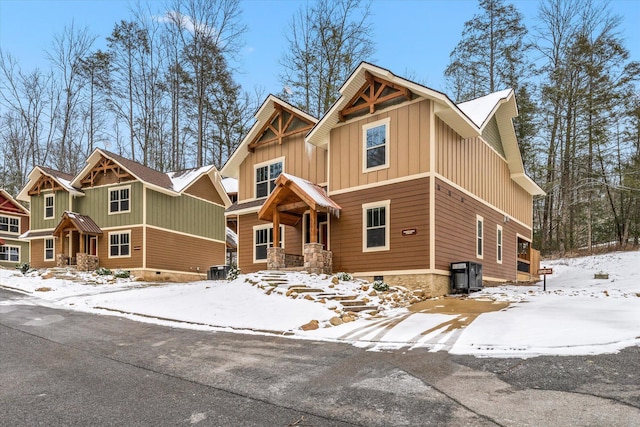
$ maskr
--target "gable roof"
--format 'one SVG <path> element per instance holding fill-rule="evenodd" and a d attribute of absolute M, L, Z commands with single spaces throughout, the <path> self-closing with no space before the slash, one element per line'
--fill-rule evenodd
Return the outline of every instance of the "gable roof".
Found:
<path fill-rule="evenodd" d="M 5 202 L 0 202 L 0 211 L 10 212 L 8 208 L 6 208 L 8 203 L 13 206 L 12 212 L 29 215 L 29 210 L 21 204 L 15 199 L 4 189 L 0 189 L 0 194 L 5 200 Z"/>
<path fill-rule="evenodd" d="M 88 216 L 65 210 L 60 221 L 52 233 L 56 237 L 70 224 L 78 231 L 83 234 L 97 235 L 101 235 L 104 233 L 97 224 Z"/>
<path fill-rule="evenodd" d="M 29 174 L 27 183 L 20 192 L 16 198 L 18 200 L 29 202 L 29 197 L 28 192 L 42 175 L 52 178 L 57 183 L 66 191 L 75 196 L 82 196 L 85 194 L 80 190 L 74 188 L 71 182 L 73 178 L 72 175 L 42 166 L 35 166 Z"/>
<path fill-rule="evenodd" d="M 459 134 L 465 138 L 481 135 L 478 128 L 472 120 L 464 114 L 448 96 L 440 92 L 395 75 L 391 71 L 363 61 L 350 76 L 340 89 L 341 95 L 329 110 L 308 134 L 306 139 L 311 143 L 318 146 L 326 146 L 328 142 L 329 132 L 340 120 L 340 112 L 356 94 L 366 82 L 367 73 L 385 80 L 393 84 L 404 86 L 416 95 L 433 100 L 435 107 L 435 114 L 439 117 Z"/>
<path fill-rule="evenodd" d="M 256 120 L 248 133 L 222 168 L 220 172 L 226 177 L 238 178 L 239 168 L 241 164 L 247 156 L 249 152 L 249 145 L 259 134 L 269 119 L 276 110 L 277 106 L 283 107 L 315 124 L 317 123 L 317 119 L 288 103 L 273 95 L 269 95 L 262 104 L 254 116 Z"/>
<path fill-rule="evenodd" d="M 181 194 L 203 176 L 208 175 L 223 201 L 226 207 L 230 206 L 231 202 L 223 188 L 221 182 L 221 178 L 216 168 L 212 165 L 172 172 L 163 173 L 121 156 L 103 149 L 97 148 L 89 157 L 86 162 L 86 166 L 78 173 L 71 183 L 73 186 L 80 186 L 83 179 L 102 157 L 109 159 L 116 163 L 127 171 L 135 178 L 149 187 L 160 192 L 174 197 Z"/>
<path fill-rule="evenodd" d="M 482 131 L 484 127 L 500 105 L 502 101 L 507 102 L 513 93 L 513 89 L 507 89 L 496 92 L 465 102 L 457 104 L 460 110 L 466 114 L 475 124 Z M 514 118 L 518 114 L 516 109 Z"/>

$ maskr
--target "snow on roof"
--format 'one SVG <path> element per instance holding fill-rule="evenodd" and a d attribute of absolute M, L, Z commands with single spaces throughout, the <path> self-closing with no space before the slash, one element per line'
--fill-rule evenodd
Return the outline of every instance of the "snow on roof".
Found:
<path fill-rule="evenodd" d="M 481 128 L 500 100 L 507 98 L 512 91 L 511 89 L 506 89 L 501 91 L 495 92 L 488 95 L 465 102 L 456 105 L 466 115 L 480 128 Z"/>
<path fill-rule="evenodd" d="M 222 184 L 227 194 L 238 193 L 238 179 L 229 177 L 222 179 Z"/>
<path fill-rule="evenodd" d="M 333 215 L 339 216 L 340 206 L 330 199 L 322 188 L 315 184 L 302 178 L 292 175 L 284 173 L 280 174 L 293 182 L 316 202 L 320 206 L 327 208 Z"/>
<path fill-rule="evenodd" d="M 198 168 L 189 169 L 173 172 L 167 172 L 167 175 L 170 179 L 172 183 L 173 189 L 177 192 L 181 192 L 196 179 L 202 175 L 208 173 L 213 166 L 209 165 Z"/>
<path fill-rule="evenodd" d="M 226 240 L 229 245 L 233 248 L 237 248 L 238 243 L 238 239 L 237 235 L 231 228 L 227 227 L 226 228 Z"/>

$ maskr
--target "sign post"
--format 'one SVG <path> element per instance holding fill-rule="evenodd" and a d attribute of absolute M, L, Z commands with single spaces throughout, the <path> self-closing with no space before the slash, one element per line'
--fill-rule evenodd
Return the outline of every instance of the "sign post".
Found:
<path fill-rule="evenodd" d="M 540 269 L 538 269 L 538 275 L 543 275 L 543 290 L 546 291 L 546 275 L 549 274 L 553 274 L 553 270 L 552 268 L 548 268 L 544 267 Z"/>

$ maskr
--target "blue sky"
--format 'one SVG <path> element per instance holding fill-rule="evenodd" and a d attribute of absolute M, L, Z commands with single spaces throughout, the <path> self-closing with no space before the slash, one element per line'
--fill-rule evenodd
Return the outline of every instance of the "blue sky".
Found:
<path fill-rule="evenodd" d="M 442 75 L 449 60 L 449 54 L 460 38 L 464 22 L 477 13 L 477 0 L 372 0 L 375 52 L 373 62 L 399 75 L 411 77 L 437 90 L 446 91 Z M 77 27 L 87 26 L 91 32 L 97 35 L 96 48 L 103 47 L 115 23 L 130 18 L 129 0 L 0 0 L 0 48 L 16 57 L 25 72 L 37 67 L 47 68 L 45 51 L 51 44 L 54 34 L 59 33 L 73 21 Z M 284 34 L 294 12 L 303 2 L 296 0 L 242 0 L 243 18 L 249 30 L 245 37 L 245 47 L 240 55 L 242 74 L 236 77 L 247 91 L 256 86 L 261 87 L 265 93 L 277 93 L 282 89 L 277 77 L 281 69 L 279 61 L 286 46 Z M 612 10 L 623 17 L 621 30 L 633 59 L 640 60 L 640 0 L 613 0 L 611 4 Z M 536 23 L 538 0 L 512 0 L 525 18 L 525 22 L 531 33 Z"/>

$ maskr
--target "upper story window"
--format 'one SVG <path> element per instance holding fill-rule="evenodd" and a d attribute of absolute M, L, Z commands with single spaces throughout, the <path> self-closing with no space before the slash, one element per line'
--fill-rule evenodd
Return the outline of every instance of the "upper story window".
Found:
<path fill-rule="evenodd" d="M 255 190 L 256 198 L 263 198 L 268 196 L 272 192 L 275 187 L 275 181 L 283 171 L 283 159 L 265 164 L 260 164 L 255 166 Z"/>
<path fill-rule="evenodd" d="M 385 201 L 366 204 L 362 206 L 363 210 L 363 252 L 389 250 L 389 235 L 390 201 Z"/>
<path fill-rule="evenodd" d="M 109 213 L 119 213 L 130 212 L 130 185 L 125 187 L 121 187 L 115 188 L 109 190 Z"/>
<path fill-rule="evenodd" d="M 386 118 L 363 126 L 363 171 L 365 172 L 388 167 L 389 144 L 389 127 L 390 119 Z"/>
<path fill-rule="evenodd" d="M 54 218 L 55 204 L 55 195 L 53 194 L 48 194 L 44 196 L 44 217 L 45 219 L 49 219 Z"/>
<path fill-rule="evenodd" d="M 483 257 L 483 217 L 479 216 L 476 216 L 476 243 L 477 241 L 476 248 L 476 257 L 482 259 Z"/>
<path fill-rule="evenodd" d="M 20 230 L 20 219 L 14 217 L 0 216 L 0 232 L 6 232 L 16 234 L 18 234 Z"/>

